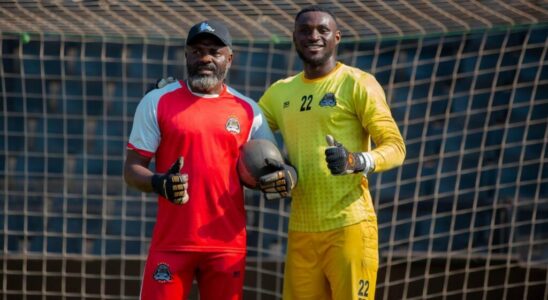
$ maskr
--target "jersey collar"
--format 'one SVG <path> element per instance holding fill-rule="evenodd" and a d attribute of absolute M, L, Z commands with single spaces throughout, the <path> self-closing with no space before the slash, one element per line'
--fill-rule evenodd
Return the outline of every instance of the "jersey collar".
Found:
<path fill-rule="evenodd" d="M 217 98 L 221 95 L 219 94 L 207 94 L 197 93 L 193 91 L 192 90 L 188 83 L 189 82 L 185 80 L 185 83 L 187 88 L 190 93 L 198 97 L 203 98 Z M 225 92 L 226 88 L 226 86 L 223 82 L 223 87 L 221 93 L 221 94 Z"/>

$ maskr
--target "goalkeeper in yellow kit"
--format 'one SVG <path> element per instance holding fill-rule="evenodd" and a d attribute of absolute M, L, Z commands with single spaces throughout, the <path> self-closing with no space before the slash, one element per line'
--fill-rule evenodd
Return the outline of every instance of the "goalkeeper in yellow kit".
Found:
<path fill-rule="evenodd" d="M 276 82 L 264 94 L 259 103 L 272 129 L 281 131 L 288 153 L 289 159 L 299 175 L 299 182 L 292 192 L 292 198 L 283 294 L 285 300 L 304 299 L 323 300 L 374 299 L 376 279 L 379 262 L 378 255 L 378 233 L 376 216 L 368 186 L 367 173 L 380 172 L 402 165 L 405 155 L 405 145 L 385 99 L 383 89 L 372 75 L 336 61 L 336 49 L 341 39 L 334 15 L 329 11 L 317 6 L 311 6 L 300 11 L 296 16 L 293 37 L 295 47 L 304 64 L 304 71 L 296 75 Z"/>

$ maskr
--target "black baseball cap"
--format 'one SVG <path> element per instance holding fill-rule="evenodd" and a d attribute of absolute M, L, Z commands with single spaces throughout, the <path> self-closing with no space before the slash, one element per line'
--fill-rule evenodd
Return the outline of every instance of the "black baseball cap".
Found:
<path fill-rule="evenodd" d="M 211 35 L 219 39 L 222 43 L 232 49 L 232 41 L 231 36 L 226 26 L 222 23 L 218 21 L 214 20 L 206 20 L 193 25 L 190 29 L 186 41 L 186 45 L 190 44 L 200 36 L 206 34 Z"/>

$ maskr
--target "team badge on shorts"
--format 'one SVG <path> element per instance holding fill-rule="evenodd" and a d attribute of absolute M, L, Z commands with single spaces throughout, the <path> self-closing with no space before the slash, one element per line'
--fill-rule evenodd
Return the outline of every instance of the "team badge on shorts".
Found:
<path fill-rule="evenodd" d="M 236 117 L 231 116 L 227 121 L 225 126 L 227 130 L 228 131 L 234 134 L 239 134 L 241 130 L 239 121 L 238 120 Z"/>
<path fill-rule="evenodd" d="M 336 99 L 334 93 L 326 93 L 322 99 L 320 100 L 319 104 L 321 107 L 325 107 L 327 106 L 331 107 L 336 106 Z"/>
<path fill-rule="evenodd" d="M 172 276 L 168 265 L 164 263 L 159 263 L 153 275 L 154 280 L 155 280 L 161 283 L 166 283 L 171 281 L 172 280 Z"/>

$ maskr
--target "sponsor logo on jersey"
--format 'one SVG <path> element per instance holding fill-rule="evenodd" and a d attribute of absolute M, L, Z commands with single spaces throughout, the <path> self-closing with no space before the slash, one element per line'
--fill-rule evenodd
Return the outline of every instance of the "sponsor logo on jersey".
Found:
<path fill-rule="evenodd" d="M 239 134 L 241 130 L 239 120 L 235 117 L 232 116 L 228 118 L 228 119 L 225 126 L 228 132 L 235 134 Z"/>
<path fill-rule="evenodd" d="M 202 32 L 206 31 L 208 32 L 212 32 L 216 31 L 206 22 L 204 22 L 200 24 L 200 26 L 199 31 Z"/>
<path fill-rule="evenodd" d="M 290 101 L 285 101 L 283 104 L 283 108 L 288 108 L 290 105 Z"/>
<path fill-rule="evenodd" d="M 157 282 L 164 283 L 171 282 L 172 278 L 171 271 L 170 273 L 169 266 L 165 263 L 159 263 L 153 275 L 154 280 L 159 281 Z"/>
<path fill-rule="evenodd" d="M 320 100 L 319 105 L 322 107 L 327 107 L 327 106 L 331 107 L 336 106 L 336 99 L 334 93 L 328 93 L 324 95 L 324 97 Z"/>

